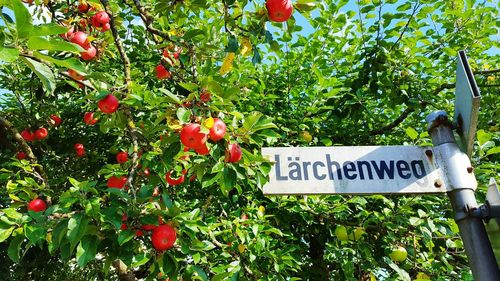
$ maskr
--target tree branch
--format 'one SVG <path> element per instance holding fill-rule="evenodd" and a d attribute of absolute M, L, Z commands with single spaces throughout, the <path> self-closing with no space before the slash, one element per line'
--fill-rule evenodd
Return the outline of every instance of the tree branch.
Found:
<path fill-rule="evenodd" d="M 404 35 L 409 25 L 420 5 L 419 3 L 416 3 L 411 15 L 403 29 L 399 37 L 394 43 L 391 47 L 389 51 L 389 52 L 393 50 L 396 45 L 397 45 Z"/>
<path fill-rule="evenodd" d="M 100 0 L 100 1 L 104 7 L 105 11 L 109 14 L 110 20 L 110 25 L 112 33 L 114 38 L 115 44 L 118 50 L 124 64 L 123 67 L 125 83 L 126 86 L 127 84 L 127 94 L 131 93 L 130 92 L 131 77 L 130 64 L 131 66 L 130 61 L 125 51 L 117 30 L 114 17 L 110 10 L 109 4 L 108 0 Z"/>
<path fill-rule="evenodd" d="M 499 73 L 500 71 L 500 69 L 494 69 L 492 70 L 487 70 L 473 71 L 474 74 L 488 75 L 489 74 Z"/>
<path fill-rule="evenodd" d="M 131 94 L 131 72 L 130 68 L 131 66 L 130 61 L 125 51 L 117 30 L 117 28 L 115 24 L 114 17 L 110 12 L 109 4 L 108 0 L 100 0 L 106 11 L 110 17 L 110 25 L 112 33 L 114 38 L 115 44 L 119 52 L 121 58 L 124 64 L 124 78 L 126 87 L 126 91 L 127 95 Z M 128 107 L 122 107 L 126 117 L 127 115 L 129 132 L 133 145 L 132 164 L 127 181 L 127 185 L 129 186 L 132 191 L 135 200 L 136 197 L 136 191 L 133 186 L 133 182 L 134 176 L 138 166 L 138 151 L 139 149 L 137 137 L 137 132 L 136 128 L 131 111 Z"/>
<path fill-rule="evenodd" d="M 134 4 L 134 5 L 138 11 L 141 18 L 147 30 L 151 33 L 155 35 L 159 36 L 164 39 L 171 42 L 174 42 L 169 36 L 168 34 L 157 29 L 152 26 L 153 20 L 153 18 L 146 10 L 141 4 L 139 0 L 132 0 Z M 125 0 L 123 0 L 124 3 L 130 7 L 132 6 Z M 153 40 L 158 41 L 154 38 L 153 36 Z"/>
<path fill-rule="evenodd" d="M 0 125 L 4 127 L 6 131 L 10 132 L 13 136 L 16 141 L 21 147 L 26 154 L 28 158 L 32 164 L 36 164 L 34 168 L 37 173 L 38 173 L 39 177 L 48 188 L 49 186 L 48 179 L 46 174 L 42 166 L 37 163 L 37 159 L 30 147 L 17 130 L 8 120 L 3 117 L 0 117 Z"/>
<path fill-rule="evenodd" d="M 407 107 L 402 113 L 399 117 L 390 123 L 378 129 L 373 130 L 368 133 L 370 135 L 379 135 L 384 133 L 393 129 L 403 122 L 410 114 L 414 112 L 417 108 L 413 107 Z M 442 91 L 442 90 L 447 89 L 454 88 L 456 84 L 442 84 L 435 90 L 433 94 L 435 95 Z M 420 107 L 425 107 L 428 103 L 424 101 L 420 101 Z"/>
<path fill-rule="evenodd" d="M 135 276 L 132 271 L 129 271 L 127 267 L 121 260 L 117 259 L 112 263 L 118 274 L 119 280 L 124 281 L 135 281 L 137 280 Z"/>

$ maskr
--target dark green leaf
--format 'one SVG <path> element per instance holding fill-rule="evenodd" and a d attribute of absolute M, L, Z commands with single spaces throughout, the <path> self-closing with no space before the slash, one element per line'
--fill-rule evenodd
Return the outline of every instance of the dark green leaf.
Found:
<path fill-rule="evenodd" d="M 88 262 L 93 260 L 95 257 L 97 253 L 97 249 L 99 242 L 98 238 L 95 236 L 90 236 L 86 235 L 88 236 L 84 236 L 78 245 L 76 254 L 77 262 L 80 267 L 84 267 Z"/>
<path fill-rule="evenodd" d="M 120 246 L 131 240 L 135 235 L 135 231 L 134 231 L 130 229 L 128 230 L 120 231 L 118 238 L 118 242 Z"/>
<path fill-rule="evenodd" d="M 20 249 L 24 240 L 24 235 L 20 234 L 19 234 L 13 238 L 10 243 L 8 249 L 8 255 L 11 260 L 15 262 L 19 262 L 20 258 Z"/>
<path fill-rule="evenodd" d="M 88 218 L 83 215 L 84 214 L 79 213 L 70 218 L 68 222 L 68 228 L 67 237 L 71 244 L 71 249 L 75 249 L 74 248 L 80 240 L 85 234 L 89 220 Z"/>

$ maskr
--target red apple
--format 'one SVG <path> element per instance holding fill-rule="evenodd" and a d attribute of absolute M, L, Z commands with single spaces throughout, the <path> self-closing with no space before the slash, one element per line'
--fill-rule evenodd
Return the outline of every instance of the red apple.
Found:
<path fill-rule="evenodd" d="M 35 139 L 35 134 L 29 130 L 27 129 L 26 129 L 22 131 L 20 135 L 22 136 L 25 141 L 30 142 L 34 141 Z"/>
<path fill-rule="evenodd" d="M 141 230 L 137 230 L 135 234 L 135 236 L 139 237 L 142 236 L 143 236 L 143 232 Z"/>
<path fill-rule="evenodd" d="M 123 222 L 120 228 L 122 230 L 127 230 L 128 228 L 128 226 L 124 223 Z"/>
<path fill-rule="evenodd" d="M 109 23 L 107 23 L 103 25 L 101 29 L 99 29 L 100 32 L 104 32 L 108 31 L 111 27 Z"/>
<path fill-rule="evenodd" d="M 46 210 L 47 207 L 45 202 L 41 199 L 35 199 L 30 202 L 29 202 L 28 206 L 28 210 L 35 211 L 33 212 L 38 212 Z"/>
<path fill-rule="evenodd" d="M 100 28 L 109 23 L 110 19 L 110 18 L 107 12 L 105 11 L 101 11 L 97 13 L 91 18 L 92 25 L 97 28 Z"/>
<path fill-rule="evenodd" d="M 238 162 L 241 160 L 242 156 L 242 152 L 241 147 L 237 144 L 239 143 L 232 143 L 228 145 L 228 149 L 226 152 L 226 156 L 225 158 L 226 162 L 233 163 Z"/>
<path fill-rule="evenodd" d="M 102 99 L 98 102 L 98 106 L 101 111 L 107 114 L 111 114 L 115 112 L 118 108 L 119 104 L 119 100 L 113 95 L 112 94 L 108 94 L 107 96 Z"/>
<path fill-rule="evenodd" d="M 149 168 L 145 168 L 143 171 L 144 176 L 149 177 L 150 176 L 150 172 Z"/>
<path fill-rule="evenodd" d="M 87 51 L 80 53 L 82 59 L 88 61 L 88 60 L 92 60 L 96 55 L 97 54 L 97 50 L 94 46 L 90 45 L 90 47 L 85 50 Z"/>
<path fill-rule="evenodd" d="M 151 236 L 153 247 L 158 251 L 164 251 L 169 249 L 172 248 L 175 242 L 177 237 L 175 229 L 172 226 L 168 225 L 162 225 L 157 227 L 153 230 L 152 237 Z"/>
<path fill-rule="evenodd" d="M 87 34 L 81 31 L 74 32 L 70 39 L 71 42 L 77 44 L 81 46 L 82 48 L 87 49 L 90 47 L 90 44 L 88 40 Z"/>
<path fill-rule="evenodd" d="M 170 72 L 162 65 L 160 63 L 155 69 L 156 73 L 156 77 L 161 80 L 162 79 L 170 78 L 171 76 Z"/>
<path fill-rule="evenodd" d="M 69 69 L 68 72 L 69 76 L 75 80 L 78 81 L 82 81 L 84 78 L 84 76 L 79 74 L 79 73 L 72 69 Z"/>
<path fill-rule="evenodd" d="M 266 3 L 266 7 L 268 11 L 268 15 L 270 20 L 276 22 L 283 22 L 288 20 L 291 17 L 293 10 L 292 0 L 267 0 Z"/>
<path fill-rule="evenodd" d="M 224 136 L 226 133 L 226 126 L 224 122 L 220 119 L 218 118 L 214 118 L 214 123 L 212 127 L 209 132 L 209 136 L 212 141 L 216 142 L 224 138 Z"/>
<path fill-rule="evenodd" d="M 78 9 L 80 13 L 84 13 L 88 12 L 88 11 L 90 7 L 88 4 L 89 3 L 83 2 L 78 5 Z"/>
<path fill-rule="evenodd" d="M 35 138 L 38 140 L 42 140 L 46 138 L 48 135 L 48 131 L 47 129 L 42 127 L 37 130 L 36 130 L 35 134 Z"/>
<path fill-rule="evenodd" d="M 119 177 L 113 176 L 108 179 L 107 184 L 108 188 L 116 188 L 120 189 L 124 187 L 127 181 L 127 178 L 124 176 Z"/>
<path fill-rule="evenodd" d="M 146 231 L 150 231 L 155 229 L 158 226 L 150 224 L 145 224 L 147 225 L 142 225 L 141 228 L 142 229 Z"/>
<path fill-rule="evenodd" d="M 54 115 L 50 115 L 50 120 L 51 118 L 50 122 L 52 125 L 56 127 L 60 125 L 62 122 L 61 118 L 59 116 L 52 114 Z"/>
<path fill-rule="evenodd" d="M 209 102 L 211 100 L 211 96 L 210 92 L 206 91 L 208 90 L 203 90 L 200 94 L 200 100 L 205 103 Z"/>
<path fill-rule="evenodd" d="M 206 144 L 206 143 L 201 146 L 196 148 L 195 147 L 195 151 L 200 155 L 205 155 L 209 154 L 210 151 Z"/>
<path fill-rule="evenodd" d="M 193 148 L 201 147 L 206 142 L 208 135 L 201 132 L 200 131 L 201 127 L 199 124 L 195 123 L 192 123 L 188 124 L 182 129 L 180 133 L 180 137 L 181 141 L 186 147 Z"/>
<path fill-rule="evenodd" d="M 16 158 L 19 160 L 21 160 L 25 159 L 27 155 L 26 154 L 25 152 L 21 151 L 16 154 Z"/>
<path fill-rule="evenodd" d="M 60 38 L 61 37 L 64 39 L 68 40 L 73 36 L 74 32 L 74 27 L 70 27 L 68 31 L 66 33 L 60 34 Z"/>
<path fill-rule="evenodd" d="M 165 176 L 165 178 L 168 184 L 174 186 L 178 185 L 184 182 L 185 178 L 186 170 L 183 170 L 182 175 L 178 178 L 176 179 L 171 177 L 171 172 L 173 171 L 169 171 Z"/>
<path fill-rule="evenodd" d="M 98 121 L 97 119 L 92 116 L 94 116 L 94 112 L 86 112 L 84 116 L 84 123 L 91 125 L 93 125 L 97 123 Z"/>
<path fill-rule="evenodd" d="M 78 157 L 83 157 L 85 154 L 85 150 L 83 144 L 79 143 L 75 143 L 77 144 L 74 144 L 75 151 Z"/>
<path fill-rule="evenodd" d="M 128 215 L 125 213 L 123 213 L 122 216 L 122 222 L 124 222 L 128 220 Z"/>
<path fill-rule="evenodd" d="M 121 164 L 122 163 L 124 163 L 128 161 L 128 153 L 126 152 L 119 152 L 116 156 L 117 162 Z"/>

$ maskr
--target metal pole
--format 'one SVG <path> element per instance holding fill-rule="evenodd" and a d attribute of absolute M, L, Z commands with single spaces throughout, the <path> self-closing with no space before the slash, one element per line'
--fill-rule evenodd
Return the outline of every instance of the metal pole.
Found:
<path fill-rule="evenodd" d="M 455 220 L 459 228 L 465 250 L 473 276 L 476 281 L 496 281 L 500 280 L 500 270 L 498 266 L 488 237 L 482 219 L 482 215 L 478 205 L 474 194 L 477 184 L 470 161 L 467 155 L 460 150 L 456 143 L 452 130 L 452 124 L 449 120 L 445 111 L 436 111 L 427 116 L 428 127 L 434 146 L 434 153 L 439 161 L 444 174 L 445 180 L 449 189 L 448 193 L 455 215 Z"/>

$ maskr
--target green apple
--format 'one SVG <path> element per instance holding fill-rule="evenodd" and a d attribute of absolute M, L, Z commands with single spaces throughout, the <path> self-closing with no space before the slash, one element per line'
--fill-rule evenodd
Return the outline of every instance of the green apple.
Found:
<path fill-rule="evenodd" d="M 400 262 L 404 261 L 407 257 L 407 252 L 405 248 L 401 246 L 399 246 L 395 248 L 394 247 L 391 253 L 389 255 L 392 260 L 396 262 Z"/>
<path fill-rule="evenodd" d="M 334 232 L 338 240 L 343 241 L 347 241 L 348 239 L 348 235 L 347 230 L 345 226 L 339 225 L 341 226 L 337 226 Z"/>

